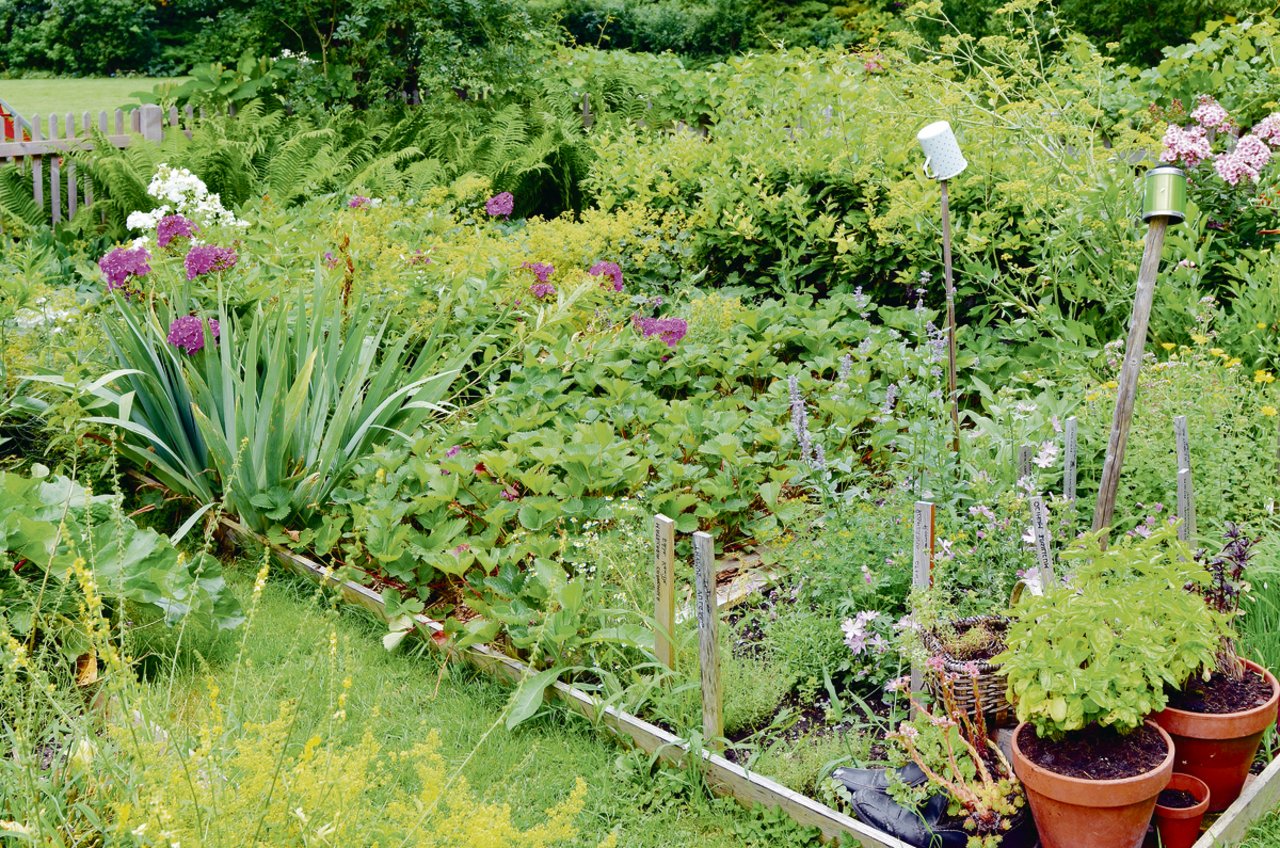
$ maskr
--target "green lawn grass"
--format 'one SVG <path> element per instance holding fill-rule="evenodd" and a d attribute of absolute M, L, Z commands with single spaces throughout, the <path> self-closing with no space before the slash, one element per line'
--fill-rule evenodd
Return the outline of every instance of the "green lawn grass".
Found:
<path fill-rule="evenodd" d="M 86 111 L 94 113 L 104 110 L 110 111 L 136 101 L 131 95 L 136 92 L 149 91 L 162 79 L 143 77 L 121 77 L 115 78 L 20 79 L 0 81 L 0 97 L 23 116 L 73 113 L 79 115 Z"/>
<path fill-rule="evenodd" d="M 368 729 L 390 749 L 406 749 L 434 728 L 441 734 L 443 755 L 452 767 L 470 757 L 463 771 L 474 791 L 486 800 L 510 804 L 516 821 L 528 825 L 570 792 L 578 775 L 590 786 L 576 845 L 593 846 L 617 829 L 619 846 L 654 848 L 695 845 L 709 847 L 776 844 L 780 824 L 742 810 L 730 802 L 708 800 L 687 776 L 666 772 L 649 777 L 647 755 L 625 752 L 582 719 L 559 708 L 511 733 L 500 725 L 485 736 L 501 714 L 510 690 L 452 662 L 441 671 L 441 658 L 421 646 L 389 654 L 380 643 L 385 629 L 359 610 L 331 611 L 329 601 L 308 585 L 286 576 L 268 582 L 247 637 L 244 661 L 236 662 L 241 636 L 238 632 L 202 645 L 189 642 L 179 669 L 160 659 L 146 697 L 180 723 L 186 705 L 198 710 L 207 700 L 210 682 L 216 685 L 241 721 L 256 722 L 275 718 L 283 700 L 297 699 L 298 714 L 307 721 L 322 723 L 330 706 L 330 631 L 334 628 L 339 646 L 338 675 L 352 679 L 347 711 L 352 718 L 339 741 L 354 743 Z M 254 563 L 227 567 L 231 584 L 247 604 Z M 155 629 L 154 657 L 173 657 L 170 631 Z M 137 646 L 145 656 L 149 637 L 143 635 Z"/>

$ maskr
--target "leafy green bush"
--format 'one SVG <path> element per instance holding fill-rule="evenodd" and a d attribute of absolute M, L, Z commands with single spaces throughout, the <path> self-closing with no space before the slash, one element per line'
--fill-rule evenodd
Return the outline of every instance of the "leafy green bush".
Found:
<path fill-rule="evenodd" d="M 1177 690 L 1193 675 L 1211 669 L 1225 622 L 1183 586 L 1205 579 L 1187 547 L 1176 539 L 1174 528 L 1166 527 L 1138 540 L 1123 538 L 1103 551 L 1098 534 L 1093 534 L 1061 555 L 1070 570 L 1069 585 L 1046 586 L 1043 596 L 1026 597 L 1014 610 L 1014 618 L 1007 635 L 1008 649 L 996 658 L 1008 680 L 1009 699 L 1016 704 L 1018 719 L 1032 723 L 1039 735 L 1054 737 L 1095 724 L 1125 732 L 1140 726 L 1146 716 L 1165 707 L 1167 686 Z"/>
<path fill-rule="evenodd" d="M 224 584 L 217 561 L 205 553 L 190 557 L 150 528 L 140 528 L 124 515 L 118 495 L 94 495 L 68 478 L 47 476 L 47 468 L 30 477 L 0 471 L 0 598 L 0 625 L 29 646 L 39 640 L 51 640 L 65 658 L 72 659 L 91 650 L 94 622 L 85 620 L 81 610 L 104 608 L 107 615 L 122 616 L 126 604 L 136 604 L 162 616 L 166 624 L 215 629 L 233 629 L 243 621 L 238 604 Z"/>

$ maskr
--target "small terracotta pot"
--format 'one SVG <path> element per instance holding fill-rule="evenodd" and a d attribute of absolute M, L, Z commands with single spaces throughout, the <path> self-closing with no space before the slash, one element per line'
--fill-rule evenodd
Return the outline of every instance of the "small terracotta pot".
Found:
<path fill-rule="evenodd" d="M 1022 731 L 1035 732 L 1024 722 L 1015 730 L 1012 744 L 1014 770 L 1023 785 L 1041 839 L 1041 848 L 1138 848 L 1142 843 L 1148 828 L 1159 792 L 1166 787 L 1173 772 L 1174 752 L 1172 741 L 1162 728 L 1147 721 L 1164 739 L 1169 752 L 1161 764 L 1149 772 L 1129 778 L 1092 781 L 1058 774 L 1035 764 L 1024 755 L 1018 745 Z"/>
<path fill-rule="evenodd" d="M 1280 684 L 1270 672 L 1253 662 L 1245 660 L 1246 667 L 1266 677 L 1272 689 L 1272 695 L 1266 703 L 1246 711 L 1222 714 L 1199 713 L 1169 708 L 1153 716 L 1153 720 L 1163 727 L 1173 739 L 1176 751 L 1176 771 L 1196 776 L 1210 788 L 1209 812 L 1221 812 L 1231 805 L 1240 794 L 1263 734 L 1277 716 L 1277 706 L 1280 701 Z"/>
<path fill-rule="evenodd" d="M 1162 848 L 1191 848 L 1199 837 L 1200 826 L 1209 805 L 1210 790 L 1203 781 L 1191 775 L 1175 772 L 1166 788 L 1170 790 L 1183 790 L 1191 793 L 1199 802 L 1193 806 L 1185 808 L 1166 807 L 1156 803 L 1154 821 Z"/>

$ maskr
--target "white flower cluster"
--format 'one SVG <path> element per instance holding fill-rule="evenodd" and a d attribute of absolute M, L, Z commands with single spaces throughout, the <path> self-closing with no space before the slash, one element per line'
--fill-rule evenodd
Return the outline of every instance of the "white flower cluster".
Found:
<path fill-rule="evenodd" d="M 308 56 L 305 52 L 295 51 L 286 48 L 281 50 L 277 60 L 295 60 L 299 66 L 304 67 L 314 64 L 315 60 Z"/>
<path fill-rule="evenodd" d="M 205 183 L 198 177 L 185 168 L 175 168 L 161 162 L 147 189 L 147 194 L 163 204 L 151 211 L 133 211 L 128 217 L 126 223 L 130 230 L 154 231 L 160 220 L 170 214 L 181 214 L 203 228 L 224 226 L 229 227 L 245 228 L 249 225 L 222 206 L 219 193 L 210 193 Z M 135 246 L 148 243 L 148 236 L 135 240 Z"/>
<path fill-rule="evenodd" d="M 36 298 L 34 302 L 36 308 L 24 308 L 15 312 L 12 319 L 13 326 L 19 330 L 30 331 L 49 328 L 51 333 L 56 334 L 63 332 L 64 325 L 79 315 L 79 310 L 75 308 L 57 308 L 48 303 L 46 298 Z"/>

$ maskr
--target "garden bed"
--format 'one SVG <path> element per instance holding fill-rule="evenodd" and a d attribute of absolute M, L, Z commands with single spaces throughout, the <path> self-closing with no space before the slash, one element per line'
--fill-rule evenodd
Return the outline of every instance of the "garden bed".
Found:
<path fill-rule="evenodd" d="M 727 758 L 701 747 L 696 754 L 702 758 L 705 777 L 710 788 L 749 807 L 757 805 L 780 809 L 799 825 L 819 829 L 825 841 L 851 838 L 866 848 L 910 848 L 905 843 L 822 803 L 766 777 L 751 772 Z M 618 741 L 658 756 L 664 764 L 682 768 L 691 752 L 689 744 L 663 728 L 601 702 L 572 685 L 557 682 L 547 689 L 547 695 L 605 730 Z M 355 583 L 334 577 L 332 571 L 309 559 L 273 543 L 230 518 L 223 517 L 219 528 L 224 538 L 244 548 L 267 545 L 274 560 L 293 573 L 315 583 L 336 587 L 346 602 L 363 608 L 387 621 L 384 602 L 377 592 Z M 1218 848 L 1240 839 L 1250 825 L 1280 801 L 1280 756 L 1269 763 L 1260 775 L 1251 776 L 1241 796 L 1209 825 L 1194 848 Z M 514 684 L 536 673 L 533 669 L 487 645 L 474 645 L 450 653 L 483 673 Z M 419 613 L 412 635 L 438 650 L 449 651 L 443 624 Z"/>

